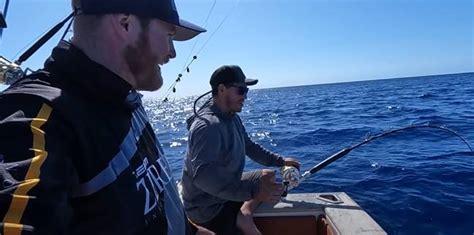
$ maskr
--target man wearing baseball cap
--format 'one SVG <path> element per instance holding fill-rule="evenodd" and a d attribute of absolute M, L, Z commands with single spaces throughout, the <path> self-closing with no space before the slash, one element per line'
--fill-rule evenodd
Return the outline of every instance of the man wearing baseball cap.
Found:
<path fill-rule="evenodd" d="M 247 97 L 248 87 L 257 84 L 258 80 L 247 78 L 239 66 L 231 65 L 226 65 L 217 69 L 211 76 L 212 100 L 188 120 L 188 149 L 183 170 L 182 180 L 183 190 L 183 201 L 190 220 L 219 234 L 238 234 L 238 229 L 245 234 L 260 234 L 252 219 L 252 214 L 260 202 L 276 202 L 280 199 L 282 192 L 282 186 L 275 182 L 274 170 L 266 169 L 250 172 L 243 172 L 246 155 L 256 162 L 266 166 L 276 166 L 280 167 L 286 165 L 299 167 L 299 162 L 292 158 L 285 158 L 269 151 L 250 139 L 237 113 L 241 112 L 244 102 Z"/>
<path fill-rule="evenodd" d="M 142 105 L 141 96 L 136 90 L 158 90 L 163 84 L 160 67 L 176 56 L 172 40 L 188 40 L 206 30 L 180 19 L 173 0 L 73 0 L 72 5 L 75 11 L 74 36 L 70 42 L 63 41 L 54 49 L 44 68 L 20 80 L 0 94 L 0 188 L 0 235 L 17 234 L 168 234 L 213 234 L 209 231 L 189 223 L 179 197 L 170 168 Z"/>

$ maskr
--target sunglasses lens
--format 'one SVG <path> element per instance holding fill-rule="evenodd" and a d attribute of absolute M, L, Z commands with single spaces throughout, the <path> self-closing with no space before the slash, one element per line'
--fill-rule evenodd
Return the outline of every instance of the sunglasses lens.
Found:
<path fill-rule="evenodd" d="M 242 95 L 242 96 L 247 94 L 249 90 L 249 88 L 247 86 L 239 84 L 229 84 L 228 87 L 235 87 L 237 92 L 237 94 Z"/>
<path fill-rule="evenodd" d="M 239 87 L 239 93 L 240 95 L 244 95 L 248 93 L 249 88 L 245 87 Z"/>

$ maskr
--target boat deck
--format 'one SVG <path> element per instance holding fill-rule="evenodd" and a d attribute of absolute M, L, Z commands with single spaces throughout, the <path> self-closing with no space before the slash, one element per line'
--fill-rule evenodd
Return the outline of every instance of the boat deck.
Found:
<path fill-rule="evenodd" d="M 264 235 L 269 234 L 274 235 L 317 234 L 372 234 L 377 235 L 386 233 L 365 211 L 344 192 L 336 192 L 334 193 L 311 193 L 289 194 L 288 197 L 275 205 L 265 204 L 260 205 L 257 209 L 254 215 L 255 223 Z"/>

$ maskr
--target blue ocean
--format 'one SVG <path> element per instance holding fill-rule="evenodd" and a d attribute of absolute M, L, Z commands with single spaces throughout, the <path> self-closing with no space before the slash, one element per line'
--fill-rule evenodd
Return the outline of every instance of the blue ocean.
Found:
<path fill-rule="evenodd" d="M 268 89 L 250 90 L 241 116 L 251 138 L 274 152 L 299 159 L 302 164 L 301 170 L 306 171 L 335 152 L 361 142 L 366 138 L 389 130 L 415 124 L 438 125 L 453 129 L 474 146 L 474 73 L 417 77 Z M 328 192 L 345 191 L 364 209 L 390 234 L 474 234 L 474 155 L 460 139 L 448 132 L 434 129 L 412 129 L 381 138 L 355 149 L 347 155 L 318 172 L 292 192 Z M 180 178 L 187 142 L 186 118 L 192 114 L 192 103 L 196 97 L 188 97 L 163 103 L 157 99 L 145 99 L 145 105 L 153 125 L 164 148 L 176 179 Z M 263 168 L 248 159 L 246 170 Z"/>

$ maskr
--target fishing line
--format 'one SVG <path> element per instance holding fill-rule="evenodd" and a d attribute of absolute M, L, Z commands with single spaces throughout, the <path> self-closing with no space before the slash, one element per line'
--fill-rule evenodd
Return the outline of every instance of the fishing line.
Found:
<path fill-rule="evenodd" d="M 184 71 L 188 71 L 189 73 L 189 68 L 193 61 L 197 59 L 197 55 L 194 55 L 192 60 L 188 63 L 189 59 L 193 53 L 196 46 L 199 40 L 195 39 L 194 42 L 193 46 L 184 63 L 181 71 L 178 75 L 176 79 L 171 85 L 168 89 L 166 93 L 162 98 L 163 102 L 169 101 L 168 100 L 168 96 L 170 95 L 170 91 L 173 90 L 173 92 L 177 92 L 175 87 L 177 83 L 181 80 L 182 75 Z M 214 1 L 209 11 L 204 24 L 204 28 L 206 28 L 209 19 L 211 15 L 216 4 L 217 0 L 214 0 Z"/>
<path fill-rule="evenodd" d="M 176 92 L 176 86 L 178 82 L 180 82 L 183 76 L 184 72 L 190 73 L 190 65 L 196 60 L 198 56 L 203 50 L 214 36 L 219 30 L 224 23 L 238 6 L 240 2 L 240 0 L 237 1 L 237 2 L 227 13 L 216 29 L 215 29 L 211 35 L 205 42 L 194 56 L 193 56 L 191 61 L 186 66 L 186 62 L 184 67 L 181 73 L 179 73 L 177 77 L 173 83 L 171 85 L 161 100 L 163 101 L 161 102 L 166 102 L 169 100 L 168 98 L 171 94 Z M 216 2 L 215 0 L 214 2 L 207 17 L 206 22 L 206 24 L 215 6 Z M 194 45 L 193 47 L 192 51 L 193 49 L 194 51 Z M 188 58 L 186 61 L 189 59 L 189 56 Z"/>
<path fill-rule="evenodd" d="M 5 5 L 3 13 L 5 18 L 7 17 L 7 13 L 9 5 L 9 1 L 11 0 L 6 0 L 5 3 Z"/>
<path fill-rule="evenodd" d="M 73 24 L 75 18 L 73 16 L 72 18 L 69 22 L 69 23 L 64 32 L 60 40 L 61 41 L 63 41 L 66 36 L 69 31 L 70 33 L 70 29 L 72 25 L 72 22 Z"/>
<path fill-rule="evenodd" d="M 229 10 L 225 17 L 221 22 L 217 28 L 211 35 L 198 52 L 197 54 L 200 54 L 201 52 L 212 38 L 221 27 L 224 23 L 229 17 L 234 10 L 236 9 L 240 2 L 240 0 L 239 0 L 233 8 Z"/>
<path fill-rule="evenodd" d="M 192 55 L 197 44 L 197 42 L 200 40 L 195 40 L 192 48 L 185 61 L 183 65 L 182 72 L 184 72 L 185 68 L 189 66 L 188 62 Z M 217 2 L 217 0 L 214 0 L 214 1 L 211 7 L 204 23 L 204 28 L 206 28 L 211 15 L 214 9 Z"/>
<path fill-rule="evenodd" d="M 452 134 L 460 139 L 469 148 L 470 152 L 474 152 L 471 146 L 467 140 L 455 131 L 444 126 L 429 124 L 425 124 L 421 125 L 411 125 L 406 127 L 389 130 L 377 135 L 367 137 L 366 139 L 359 143 L 353 145 L 349 147 L 343 149 L 339 151 L 327 158 L 322 161 L 307 171 L 300 177 L 298 172 L 294 169 L 288 168 L 282 170 L 282 176 L 289 182 L 284 185 L 288 186 L 286 191 L 296 187 L 303 181 L 309 177 L 330 164 L 346 155 L 353 150 L 377 139 L 400 132 L 407 130 L 425 128 L 441 130 Z"/>

